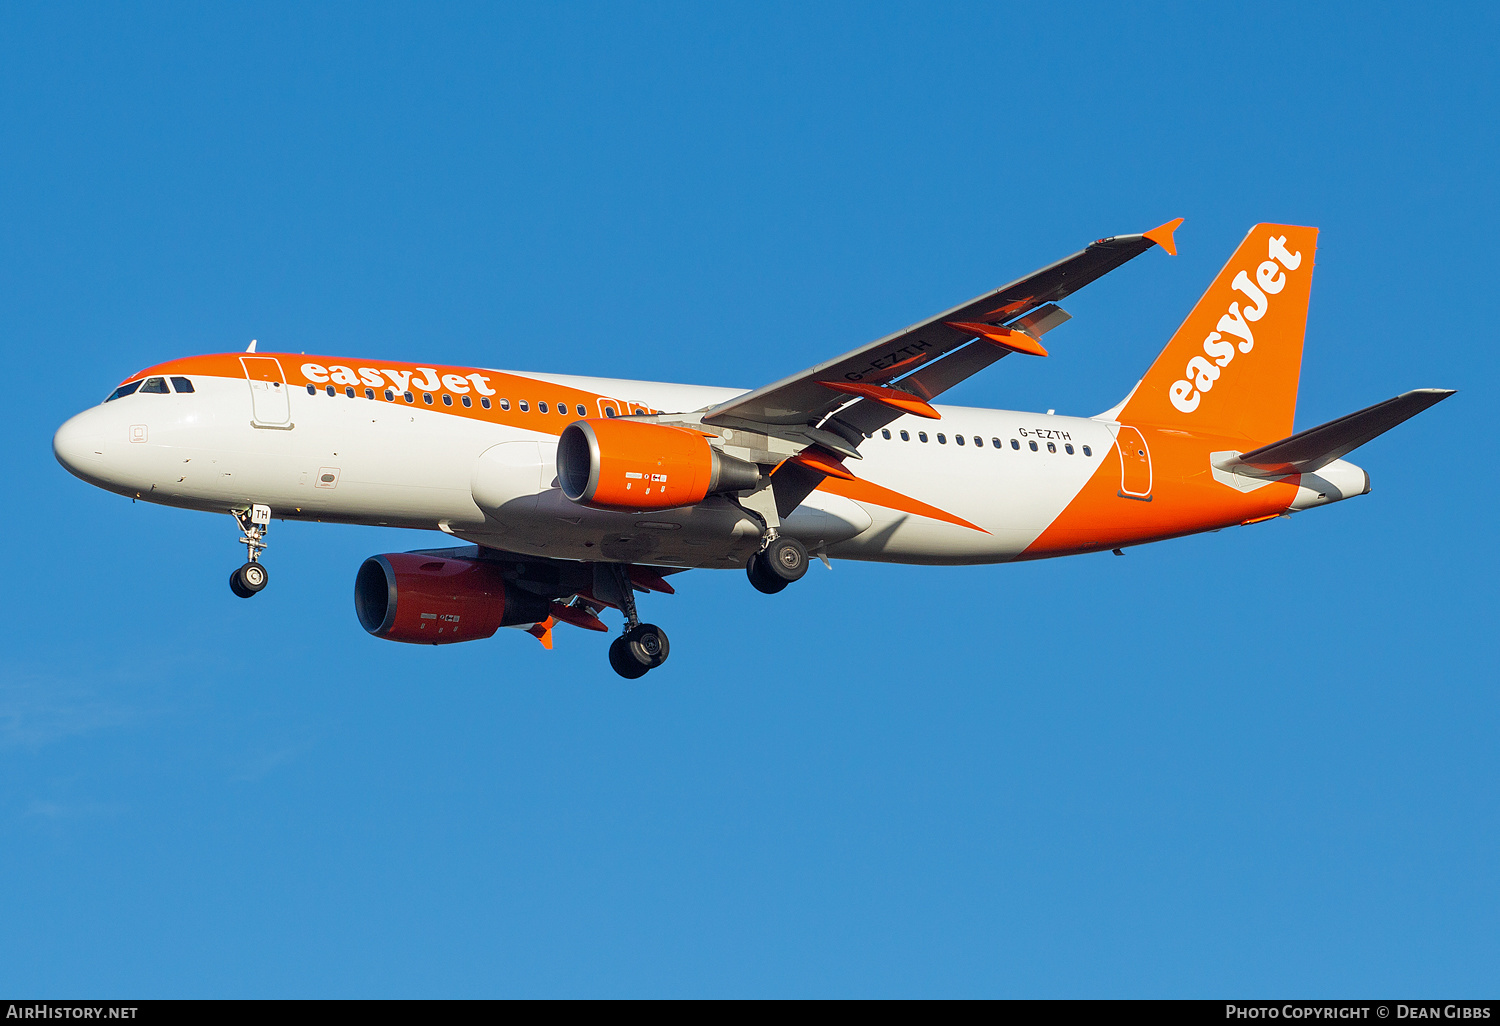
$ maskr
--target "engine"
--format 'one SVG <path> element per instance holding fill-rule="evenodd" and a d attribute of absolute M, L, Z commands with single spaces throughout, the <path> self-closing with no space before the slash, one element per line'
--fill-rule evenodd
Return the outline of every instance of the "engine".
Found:
<path fill-rule="evenodd" d="M 501 627 L 541 622 L 549 615 L 550 600 L 520 589 L 502 577 L 500 566 L 482 561 L 409 553 L 394 553 L 370 557 L 362 564 L 355 582 L 355 608 L 362 626 L 373 636 L 400 642 L 434 645 L 489 638 Z"/>
<path fill-rule="evenodd" d="M 559 439 L 557 455 L 558 481 L 564 495 L 571 501 L 591 508 L 629 512 L 667 509 L 696 505 L 708 495 L 753 489 L 761 478 L 758 465 L 723 454 L 711 446 L 705 434 L 685 428 L 618 419 L 586 419 L 569 424 Z"/>

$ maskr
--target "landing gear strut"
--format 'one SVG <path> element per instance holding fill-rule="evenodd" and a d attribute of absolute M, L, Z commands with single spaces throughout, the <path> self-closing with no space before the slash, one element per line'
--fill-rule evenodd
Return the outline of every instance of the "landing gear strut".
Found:
<path fill-rule="evenodd" d="M 612 668 L 625 679 L 637 679 L 663 663 L 669 654 L 669 643 L 666 633 L 656 625 L 639 622 L 632 583 L 626 567 L 620 564 L 611 564 L 625 619 L 625 631 L 610 644 L 609 659 Z"/>
<path fill-rule="evenodd" d="M 265 588 L 268 582 L 268 571 L 259 561 L 260 554 L 266 547 L 265 536 L 268 531 L 271 511 L 269 507 L 262 504 L 255 504 L 247 511 L 231 511 L 243 532 L 241 542 L 247 546 L 247 562 L 231 574 L 229 584 L 234 594 L 242 598 L 252 597 Z"/>
<path fill-rule="evenodd" d="M 797 539 L 777 534 L 771 538 L 765 548 L 750 558 L 747 564 L 747 573 L 750 581 L 757 590 L 767 594 L 775 594 L 802 577 L 808 569 L 808 554 L 806 549 Z"/>

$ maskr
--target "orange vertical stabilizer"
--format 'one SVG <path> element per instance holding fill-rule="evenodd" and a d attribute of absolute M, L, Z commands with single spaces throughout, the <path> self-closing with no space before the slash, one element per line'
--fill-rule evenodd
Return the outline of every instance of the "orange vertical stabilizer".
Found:
<path fill-rule="evenodd" d="M 1292 434 L 1317 235 L 1317 228 L 1259 223 L 1250 232 L 1155 361 L 1119 415 L 1120 422 L 1166 427 L 1198 434 L 1225 436 L 1264 443 Z"/>

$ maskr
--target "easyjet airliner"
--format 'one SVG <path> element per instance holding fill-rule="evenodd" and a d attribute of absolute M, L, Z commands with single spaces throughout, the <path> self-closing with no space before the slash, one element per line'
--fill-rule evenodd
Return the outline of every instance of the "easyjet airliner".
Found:
<path fill-rule="evenodd" d="M 233 516 L 249 557 L 229 578 L 234 594 L 249 599 L 269 581 L 261 557 L 272 518 L 441 530 L 466 546 L 372 556 L 355 574 L 354 609 L 367 632 L 392 641 L 440 644 L 489 638 L 501 627 L 522 627 L 550 647 L 557 624 L 605 632 L 604 609 L 620 610 L 625 626 L 608 651 L 613 668 L 627 678 L 639 677 L 668 658 L 667 635 L 637 617 L 636 592 L 673 592 L 667 576 L 691 568 L 743 568 L 760 592 L 776 593 L 804 575 L 811 557 L 930 564 L 994 563 L 1100 551 L 1265 520 L 1369 492 L 1368 475 L 1342 456 L 1453 393 L 1437 389 L 1414 390 L 1326 424 L 1292 433 L 1317 230 L 1265 223 L 1254 227 L 1134 389 L 1114 408 L 1089 418 L 932 405 L 939 394 L 1009 355 L 1046 356 L 1042 336 L 1070 318 L 1056 302 L 1156 245 L 1172 254 L 1178 219 L 1146 233 L 1101 239 L 1072 256 L 868 345 L 752 391 L 723 388 L 256 351 L 182 358 L 141 371 L 56 431 L 53 450 L 66 469 L 91 484 L 141 500 Z"/>

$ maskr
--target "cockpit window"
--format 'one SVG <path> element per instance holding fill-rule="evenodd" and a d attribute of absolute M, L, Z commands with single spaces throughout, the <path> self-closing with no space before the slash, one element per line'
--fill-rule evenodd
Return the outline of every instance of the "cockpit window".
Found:
<path fill-rule="evenodd" d="M 165 377 L 149 377 L 143 384 L 140 389 L 141 394 L 149 393 L 168 394 L 169 391 Z"/>
<path fill-rule="evenodd" d="M 130 395 L 137 391 L 142 385 L 142 381 L 138 380 L 120 386 L 106 398 L 105 402 L 107 402 Z"/>
<path fill-rule="evenodd" d="M 170 378 L 173 389 L 178 394 L 192 393 L 196 390 L 188 377 L 174 376 Z"/>

